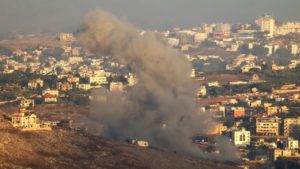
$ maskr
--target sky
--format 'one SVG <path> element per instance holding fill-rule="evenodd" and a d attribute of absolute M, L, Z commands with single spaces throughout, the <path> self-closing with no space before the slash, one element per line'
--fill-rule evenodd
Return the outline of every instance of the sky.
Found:
<path fill-rule="evenodd" d="M 212 23 L 213 22 L 254 22 L 255 18 L 266 13 L 273 15 L 280 21 L 293 20 L 300 20 L 300 0 L 0 0 L 0 33 L 7 32 L 25 32 L 29 33 L 40 32 L 50 32 L 69 31 L 76 30 L 83 21 L 86 14 L 97 9 L 102 9 L 112 13 L 135 24 L 136 26 L 147 29 L 166 29 L 174 27 L 188 27 L 197 26 L 204 22 Z"/>

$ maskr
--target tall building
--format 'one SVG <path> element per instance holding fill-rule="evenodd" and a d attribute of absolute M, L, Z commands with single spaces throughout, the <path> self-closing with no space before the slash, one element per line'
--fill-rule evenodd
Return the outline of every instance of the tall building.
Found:
<path fill-rule="evenodd" d="M 233 141 L 234 145 L 239 146 L 243 146 L 250 145 L 250 131 L 247 131 L 243 128 L 242 130 L 236 131 L 233 132 Z"/>
<path fill-rule="evenodd" d="M 281 120 L 282 119 L 274 117 L 276 118 L 258 118 L 256 121 L 256 132 L 258 135 L 273 136 L 278 136 L 279 134 L 279 129 Z"/>
<path fill-rule="evenodd" d="M 216 32 L 225 33 L 230 33 L 231 31 L 231 24 L 227 23 L 219 23 L 217 24 L 216 25 L 215 30 Z"/>
<path fill-rule="evenodd" d="M 298 138 L 299 140 L 300 134 L 300 117 L 296 118 L 288 118 L 284 119 L 284 136 L 287 137 L 291 137 Z"/>
<path fill-rule="evenodd" d="M 264 15 L 264 16 L 259 18 L 256 20 L 256 24 L 259 26 L 261 31 L 264 32 L 268 32 L 268 36 L 271 37 L 275 36 L 274 35 L 275 27 L 275 20 L 272 16 L 268 15 Z"/>

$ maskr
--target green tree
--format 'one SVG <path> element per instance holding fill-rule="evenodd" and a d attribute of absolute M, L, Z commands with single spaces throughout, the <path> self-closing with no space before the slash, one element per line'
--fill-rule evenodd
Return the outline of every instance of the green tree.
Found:
<path fill-rule="evenodd" d="M 258 56 L 266 56 L 268 53 L 268 49 L 260 45 L 254 45 L 253 49 L 252 50 L 252 54 Z"/>
<path fill-rule="evenodd" d="M 248 46 L 248 45 L 245 44 L 245 45 L 240 46 L 239 51 L 243 54 L 248 54 L 246 55 L 250 54 L 251 51 L 250 50 Z"/>

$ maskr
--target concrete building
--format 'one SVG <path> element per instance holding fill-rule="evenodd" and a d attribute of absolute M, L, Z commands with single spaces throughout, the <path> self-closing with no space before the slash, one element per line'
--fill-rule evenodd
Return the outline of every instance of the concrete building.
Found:
<path fill-rule="evenodd" d="M 92 85 L 101 85 L 109 83 L 107 81 L 107 77 L 105 76 L 93 76 L 89 77 L 89 83 Z"/>
<path fill-rule="evenodd" d="M 38 130 L 51 130 L 52 124 L 50 121 L 40 121 L 36 114 L 35 114 L 16 113 L 11 116 L 11 122 L 13 126 L 14 127 L 19 129 L 23 131 Z"/>
<path fill-rule="evenodd" d="M 279 113 L 279 107 L 277 106 L 270 106 L 266 108 L 266 112 L 268 116 L 274 115 L 278 113 Z"/>
<path fill-rule="evenodd" d="M 271 136 L 278 136 L 279 134 L 279 129 L 281 121 L 281 119 L 276 117 L 274 118 L 258 118 L 256 121 L 256 132 L 258 135 Z"/>
<path fill-rule="evenodd" d="M 44 81 L 41 79 L 33 79 L 35 80 L 30 80 L 28 83 L 28 88 L 35 89 L 38 87 L 43 87 L 44 85 Z"/>
<path fill-rule="evenodd" d="M 277 160 L 280 157 L 291 158 L 295 158 L 300 157 L 300 155 L 298 151 L 299 150 L 291 149 L 274 149 L 273 158 L 273 160 Z"/>
<path fill-rule="evenodd" d="M 225 112 L 225 116 L 228 117 L 233 118 L 237 118 L 244 117 L 246 113 L 245 108 L 243 107 L 230 107 L 226 109 Z"/>
<path fill-rule="evenodd" d="M 206 86 L 202 85 L 202 87 L 201 85 L 197 92 L 197 95 L 198 97 L 205 96 L 207 95 L 207 91 Z"/>
<path fill-rule="evenodd" d="M 297 55 L 299 53 L 299 49 L 297 44 L 292 44 L 290 47 L 291 54 L 293 55 Z"/>
<path fill-rule="evenodd" d="M 272 16 L 268 15 L 264 15 L 266 16 L 261 17 L 256 20 L 256 24 L 259 26 L 261 31 L 264 32 L 268 32 L 268 36 L 272 38 L 274 36 L 275 26 L 275 20 Z"/>
<path fill-rule="evenodd" d="M 288 118 L 284 119 L 284 136 L 287 137 L 293 137 L 299 139 L 300 135 L 300 117 L 296 118 Z"/>
<path fill-rule="evenodd" d="M 234 145 L 239 146 L 243 146 L 250 145 L 251 136 L 250 135 L 250 131 L 247 131 L 243 128 L 242 130 L 236 131 L 233 132 L 233 141 Z"/>
<path fill-rule="evenodd" d="M 89 84 L 79 84 L 78 87 L 79 90 L 85 90 L 86 91 L 91 89 L 91 85 Z"/>
<path fill-rule="evenodd" d="M 299 141 L 294 139 L 290 137 L 289 137 L 285 139 L 284 142 L 284 147 L 287 149 L 298 149 L 299 147 Z"/>
<path fill-rule="evenodd" d="M 110 83 L 110 91 L 114 91 L 123 92 L 124 88 L 124 86 L 122 82 L 114 82 Z"/>
<path fill-rule="evenodd" d="M 286 35 L 290 33 L 300 33 L 300 22 L 286 22 L 280 25 L 277 25 L 275 31 L 275 35 L 277 36 L 282 35 Z"/>

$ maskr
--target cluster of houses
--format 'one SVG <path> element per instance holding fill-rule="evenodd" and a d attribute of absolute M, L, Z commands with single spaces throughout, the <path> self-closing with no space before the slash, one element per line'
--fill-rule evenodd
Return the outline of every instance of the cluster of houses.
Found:
<path fill-rule="evenodd" d="M 249 153 L 261 148 L 267 153 L 257 155 L 253 158 L 261 162 L 266 162 L 269 160 L 276 160 L 279 158 L 300 158 L 300 154 L 299 152 L 300 148 L 298 143 L 300 138 L 300 116 L 290 114 L 297 112 L 297 108 L 284 104 L 289 103 L 300 103 L 299 100 L 298 87 L 294 84 L 289 85 L 285 85 L 269 94 L 261 95 L 256 95 L 246 94 L 241 97 L 229 99 L 226 99 L 217 103 L 206 105 L 199 110 L 212 113 L 214 118 L 225 120 L 224 122 L 216 125 L 213 130 L 209 131 L 209 134 L 218 135 L 224 135 L 231 138 L 233 145 L 237 146 L 241 151 L 241 156 L 245 161 L 249 161 L 249 154 L 243 154 L 245 151 Z M 230 125 L 226 124 L 226 120 L 230 120 L 233 123 Z"/>

